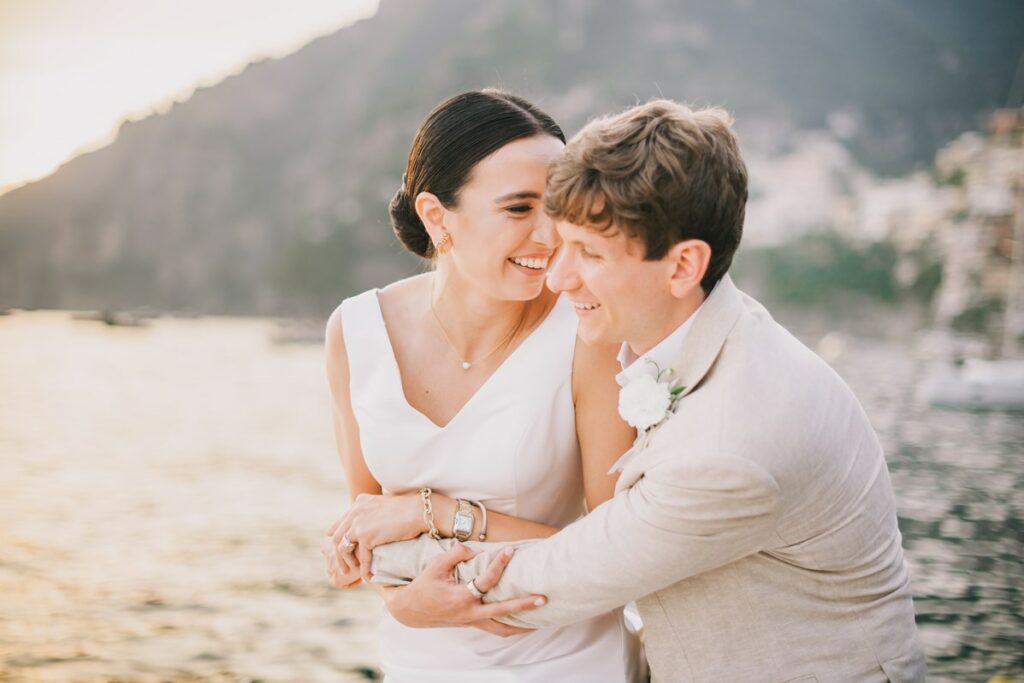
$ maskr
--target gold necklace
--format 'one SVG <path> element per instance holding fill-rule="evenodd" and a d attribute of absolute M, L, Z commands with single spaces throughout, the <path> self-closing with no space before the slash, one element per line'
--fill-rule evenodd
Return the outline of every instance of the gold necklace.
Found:
<path fill-rule="evenodd" d="M 434 290 L 432 281 L 430 296 L 430 309 L 433 317 L 445 340 L 453 352 L 460 361 L 461 365 L 464 370 L 469 370 L 475 365 L 489 358 L 500 349 L 506 346 L 519 330 L 526 316 L 521 315 L 519 320 L 512 327 L 510 331 L 495 348 L 480 358 L 471 362 L 463 358 L 452 341 L 438 316 L 434 307 Z"/>

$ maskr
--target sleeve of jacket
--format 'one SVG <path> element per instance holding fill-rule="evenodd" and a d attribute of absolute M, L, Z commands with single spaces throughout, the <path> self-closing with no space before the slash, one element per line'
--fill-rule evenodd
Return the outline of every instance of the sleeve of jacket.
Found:
<path fill-rule="evenodd" d="M 648 452 L 651 464 L 634 484 L 550 538 L 516 544 L 517 551 L 498 584 L 485 596 L 488 603 L 534 593 L 546 595 L 548 605 L 503 619 L 506 623 L 533 628 L 565 624 L 594 616 L 695 575 L 736 561 L 771 545 L 781 505 L 781 495 L 776 481 L 765 469 L 747 459 L 728 456 L 709 458 L 658 457 Z M 459 581 L 467 581 L 480 573 L 503 544 L 488 545 L 486 551 L 459 567 Z M 405 553 L 407 562 L 414 554 L 420 562 L 431 559 L 421 552 Z M 418 571 L 421 565 L 404 569 Z"/>

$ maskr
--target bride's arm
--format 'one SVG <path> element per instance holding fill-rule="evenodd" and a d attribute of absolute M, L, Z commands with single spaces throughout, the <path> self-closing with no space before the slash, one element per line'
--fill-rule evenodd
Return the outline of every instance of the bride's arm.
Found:
<path fill-rule="evenodd" d="M 382 488 L 367 467 L 361 450 L 358 425 L 352 409 L 349 386 L 350 377 L 340 306 L 332 314 L 327 324 L 325 342 L 327 379 L 330 387 L 332 415 L 337 448 L 348 485 L 350 499 L 354 501 L 359 494 L 381 494 Z"/>
<path fill-rule="evenodd" d="M 619 387 L 614 377 L 621 369 L 617 359 L 618 345 L 589 345 L 577 339 L 573 365 L 573 393 L 576 410 L 576 426 L 580 447 L 587 509 L 592 510 L 613 496 L 619 473 L 609 474 L 609 469 L 631 446 L 636 436 L 635 430 L 618 415 L 618 399 Z"/>
<path fill-rule="evenodd" d="M 333 527 L 335 536 L 339 540 L 343 534 L 359 542 L 367 551 L 385 544 L 411 539 L 430 531 L 424 513 L 425 505 L 418 490 L 401 494 L 359 495 L 344 517 Z M 557 532 L 558 528 L 522 518 L 487 510 L 486 541 L 516 541 L 549 537 Z M 457 503 L 455 499 L 437 491 L 432 491 L 430 498 L 434 524 L 442 538 L 454 538 L 454 519 Z M 476 541 L 483 526 L 482 514 L 477 506 L 471 506 L 475 521 L 471 538 Z"/>
<path fill-rule="evenodd" d="M 332 314 L 327 324 L 325 339 L 326 371 L 330 391 L 332 419 L 337 448 L 347 483 L 350 499 L 354 502 L 361 494 L 380 494 L 382 489 L 367 467 L 361 450 L 358 426 L 352 410 L 349 386 L 349 371 L 343 331 L 340 306 Z M 328 570 L 335 587 L 355 586 L 360 583 L 359 567 L 354 554 L 339 552 L 334 535 L 340 519 L 328 528 L 323 551 L 328 560 Z"/>

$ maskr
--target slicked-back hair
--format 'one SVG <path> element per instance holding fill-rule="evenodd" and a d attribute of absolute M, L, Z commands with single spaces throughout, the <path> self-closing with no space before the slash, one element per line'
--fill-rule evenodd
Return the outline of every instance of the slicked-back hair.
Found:
<path fill-rule="evenodd" d="M 389 211 L 394 232 L 408 250 L 425 259 L 434 258 L 435 250 L 426 229 L 415 210 L 415 197 L 424 191 L 433 193 L 446 208 L 457 207 L 459 192 L 469 179 L 472 169 L 482 160 L 508 143 L 535 135 L 549 135 L 564 142 L 564 134 L 556 122 L 536 106 L 523 98 L 497 89 L 464 92 L 445 100 L 431 111 L 416 132 L 408 159 L 402 185 L 391 200 Z"/>
<path fill-rule="evenodd" d="M 710 245 L 711 259 L 701 285 L 706 293 L 727 273 L 741 238 L 748 192 L 746 168 L 731 128 L 732 117 L 721 108 L 692 109 L 680 103 L 661 99 L 631 108 L 619 114 L 593 120 L 575 135 L 550 167 L 544 200 L 545 210 L 552 218 L 600 231 L 621 230 L 644 245 L 644 260 L 661 260 L 672 246 L 684 240 L 699 239 Z"/>

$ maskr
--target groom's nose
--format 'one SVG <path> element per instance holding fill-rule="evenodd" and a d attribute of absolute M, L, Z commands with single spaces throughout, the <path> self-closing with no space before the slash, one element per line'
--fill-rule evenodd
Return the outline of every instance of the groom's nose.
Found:
<path fill-rule="evenodd" d="M 554 292 L 558 293 L 575 289 L 579 286 L 579 278 L 575 271 L 573 264 L 573 260 L 568 253 L 569 250 L 564 244 L 557 254 L 554 262 L 548 272 L 547 277 L 547 286 Z"/>

